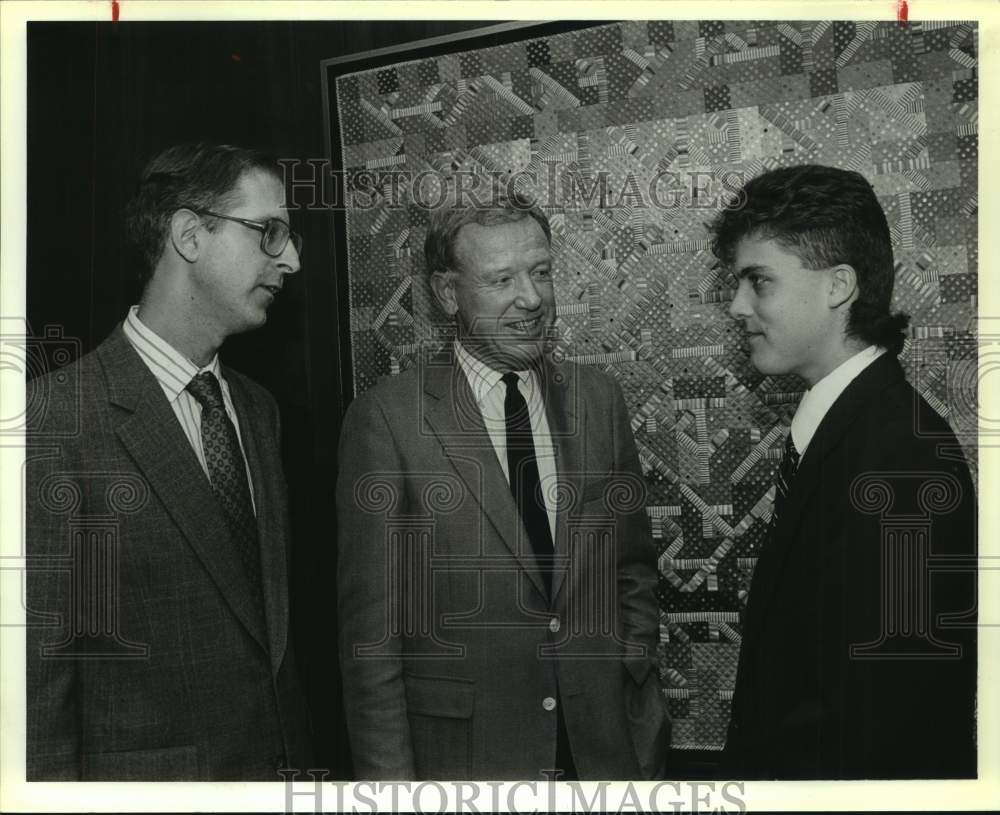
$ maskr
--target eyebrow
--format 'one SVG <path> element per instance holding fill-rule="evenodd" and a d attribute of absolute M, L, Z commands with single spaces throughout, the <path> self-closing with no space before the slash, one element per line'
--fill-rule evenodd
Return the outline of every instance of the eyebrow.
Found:
<path fill-rule="evenodd" d="M 484 271 L 484 274 L 489 275 L 510 274 L 514 274 L 515 270 L 510 265 L 506 265 L 495 269 L 488 269 Z M 552 263 L 551 259 L 547 259 L 545 260 L 540 260 L 529 266 L 525 267 L 529 272 L 543 266 L 551 267 Z"/>
<path fill-rule="evenodd" d="M 278 215 L 268 214 L 257 216 L 256 217 L 248 216 L 237 216 L 242 217 L 247 220 L 252 220 L 260 222 L 265 222 L 273 220 L 280 221 L 287 226 L 290 226 L 290 221 L 285 218 Z"/>
<path fill-rule="evenodd" d="M 742 279 L 751 274 L 764 271 L 768 271 L 770 269 L 766 265 L 758 264 L 749 264 L 736 271 L 732 272 L 737 279 Z"/>

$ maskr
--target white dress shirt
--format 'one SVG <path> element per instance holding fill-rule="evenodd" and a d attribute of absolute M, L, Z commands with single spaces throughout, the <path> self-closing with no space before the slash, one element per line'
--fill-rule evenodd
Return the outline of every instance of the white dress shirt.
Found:
<path fill-rule="evenodd" d="M 509 478 L 506 443 L 506 421 L 504 404 L 506 395 L 506 386 L 502 379 L 503 375 L 472 355 L 456 340 L 454 344 L 454 352 L 471 388 L 499 463 L 509 484 Z M 526 401 L 530 419 L 540 483 L 553 541 L 555 541 L 557 512 L 555 501 L 555 487 L 557 475 L 555 453 L 537 372 L 533 371 L 516 371 L 518 378 L 518 389 Z"/>
<path fill-rule="evenodd" d="M 820 380 L 804 394 L 791 423 L 791 432 L 793 443 L 800 456 L 804 456 L 807 448 L 824 417 L 849 384 L 869 366 L 886 352 L 885 348 L 872 345 L 854 355 Z"/>
<path fill-rule="evenodd" d="M 246 470 L 251 499 L 255 511 L 253 499 L 253 484 L 242 441 L 239 424 L 231 398 L 228 384 L 222 375 L 218 355 L 214 356 L 208 365 L 200 368 L 142 322 L 138 316 L 138 305 L 133 305 L 122 326 L 126 338 L 158 381 L 180 424 L 206 476 L 210 478 L 207 462 L 204 455 L 201 436 L 201 405 L 193 395 L 185 389 L 187 384 L 197 375 L 205 371 L 213 373 L 220 383 L 225 409 L 235 428 Z"/>

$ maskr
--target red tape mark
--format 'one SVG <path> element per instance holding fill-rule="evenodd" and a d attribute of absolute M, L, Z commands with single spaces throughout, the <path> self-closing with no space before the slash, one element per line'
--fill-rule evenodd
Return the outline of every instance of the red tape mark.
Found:
<path fill-rule="evenodd" d="M 908 5 L 907 0 L 898 0 L 897 7 L 897 19 L 900 24 L 907 25 L 908 19 Z"/>
<path fill-rule="evenodd" d="M 112 21 L 116 23 L 119 19 L 120 8 L 118 0 L 112 0 L 111 5 Z"/>

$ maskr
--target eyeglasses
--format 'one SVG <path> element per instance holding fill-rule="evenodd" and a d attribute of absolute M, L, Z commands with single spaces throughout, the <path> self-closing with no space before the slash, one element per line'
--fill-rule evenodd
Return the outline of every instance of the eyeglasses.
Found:
<path fill-rule="evenodd" d="M 235 222 L 262 233 L 260 248 L 266 255 L 276 258 L 282 255 L 290 239 L 298 255 L 302 253 L 302 238 L 300 234 L 292 230 L 285 221 L 275 218 L 270 218 L 265 221 L 255 221 L 221 214 L 207 210 L 185 207 L 196 213 Z"/>

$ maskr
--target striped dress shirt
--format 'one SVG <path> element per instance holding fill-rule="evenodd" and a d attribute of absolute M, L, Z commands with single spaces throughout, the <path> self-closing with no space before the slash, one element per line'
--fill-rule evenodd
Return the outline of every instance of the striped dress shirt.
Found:
<path fill-rule="evenodd" d="M 503 375 L 469 353 L 457 339 L 454 344 L 454 352 L 473 392 L 493 447 L 505 477 L 509 484 L 506 438 L 506 421 L 505 408 L 506 386 L 502 381 Z M 557 473 L 555 452 L 537 372 L 531 371 L 515 371 L 519 379 L 518 389 L 525 398 L 529 413 L 541 488 L 553 542 L 556 537 L 557 506 L 555 498 Z"/>
<path fill-rule="evenodd" d="M 209 364 L 200 368 L 145 325 L 138 317 L 138 305 L 133 305 L 122 326 L 126 338 L 157 380 L 173 410 L 207 478 L 210 478 L 201 438 L 201 404 L 186 389 L 187 384 L 198 374 L 204 371 L 211 371 L 220 382 L 225 409 L 235 428 L 246 470 L 251 499 L 253 504 L 253 482 L 247 462 L 238 420 L 232 401 L 228 384 L 222 375 L 218 354 L 214 356 Z"/>

